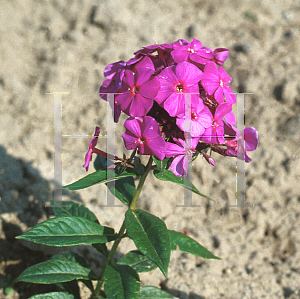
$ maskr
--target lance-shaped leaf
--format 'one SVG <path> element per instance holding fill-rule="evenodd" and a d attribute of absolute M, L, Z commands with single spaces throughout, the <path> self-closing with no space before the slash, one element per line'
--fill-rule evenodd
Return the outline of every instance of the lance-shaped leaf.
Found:
<path fill-rule="evenodd" d="M 221 260 L 220 258 L 215 256 L 205 248 L 201 245 L 198 242 L 182 233 L 171 230 L 169 230 L 170 235 L 171 239 L 171 250 L 176 250 L 178 246 L 180 250 L 184 252 L 193 254 L 194 255 L 199 256 L 206 259 L 216 259 Z"/>
<path fill-rule="evenodd" d="M 73 190 L 78 190 L 86 188 L 99 183 L 106 183 L 121 178 L 133 176 L 137 176 L 134 172 L 130 172 L 126 170 L 120 174 L 115 174 L 115 176 L 111 179 L 107 180 L 107 170 L 99 170 L 89 175 L 88 175 L 81 179 L 71 184 L 62 187 L 62 189 Z"/>
<path fill-rule="evenodd" d="M 176 298 L 164 291 L 156 287 L 152 286 L 144 286 L 146 287 L 142 287 L 138 298 L 141 299 L 165 299 Z"/>
<path fill-rule="evenodd" d="M 109 265 L 108 264 L 105 274 L 104 289 L 106 294 L 108 298 L 129 299 L 138 299 L 138 294 L 140 290 L 140 279 L 138 273 L 134 269 L 127 265 L 117 265 L 117 269 Z"/>
<path fill-rule="evenodd" d="M 74 296 L 70 294 L 62 292 L 49 292 L 51 293 L 47 293 L 35 295 L 29 298 L 30 299 L 74 299 Z"/>
<path fill-rule="evenodd" d="M 164 181 L 169 181 L 177 184 L 181 186 L 185 187 L 195 193 L 210 200 L 215 201 L 213 200 L 207 196 L 199 192 L 197 188 L 189 181 L 183 177 L 178 177 L 169 170 L 160 171 L 158 170 L 154 170 L 154 176 L 158 179 Z"/>
<path fill-rule="evenodd" d="M 70 281 L 76 279 L 82 279 L 86 280 L 93 279 L 98 279 L 93 274 L 90 269 L 83 267 L 79 264 L 77 262 L 73 262 L 66 259 L 53 259 L 34 265 L 28 268 L 20 274 L 20 276 L 14 281 L 17 282 L 19 281 L 35 283 L 48 284 L 64 282 Z"/>
<path fill-rule="evenodd" d="M 82 217 L 62 216 L 50 219 L 49 219 L 37 225 L 20 236 L 16 238 L 46 245 L 55 246 L 68 246 L 82 244 L 105 243 L 114 240 L 117 236 L 112 228 L 102 226 L 94 222 L 88 220 Z"/>
<path fill-rule="evenodd" d="M 52 200 L 51 202 L 53 209 L 54 214 L 57 216 L 72 216 L 83 217 L 91 221 L 99 223 L 94 213 L 84 206 L 79 204 L 72 201 L 66 201 L 60 202 L 58 203 Z"/>
<path fill-rule="evenodd" d="M 153 269 L 157 268 L 157 265 L 153 263 L 150 259 L 139 251 L 138 250 L 134 250 L 129 252 L 124 256 L 117 262 L 119 264 L 128 265 L 132 267 L 135 271 L 139 273 L 152 271 Z"/>
<path fill-rule="evenodd" d="M 170 237 L 169 232 L 165 224 L 162 220 L 155 216 L 147 212 L 138 209 L 136 210 L 128 210 L 125 215 L 125 224 L 127 231 L 128 236 L 133 240 L 138 249 L 158 266 L 161 270 L 163 274 L 167 277 L 167 272 L 170 259 Z"/>

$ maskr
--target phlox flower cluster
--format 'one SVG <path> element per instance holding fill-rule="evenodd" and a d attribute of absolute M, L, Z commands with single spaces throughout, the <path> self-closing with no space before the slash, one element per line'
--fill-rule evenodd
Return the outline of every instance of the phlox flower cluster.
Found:
<path fill-rule="evenodd" d="M 246 162 L 252 161 L 245 151 L 255 150 L 258 144 L 258 137 L 255 128 L 246 128 L 244 132 L 245 140 L 241 140 L 241 133 L 235 128 L 236 120 L 231 107 L 237 101 L 230 86 L 231 78 L 224 69 L 223 65 L 229 54 L 229 49 L 221 48 L 213 50 L 202 46 L 201 42 L 195 39 L 191 42 L 181 39 L 171 44 L 157 44 L 145 47 L 134 53 L 134 57 L 127 62 L 119 61 L 109 65 L 104 69 L 105 80 L 100 88 L 99 94 L 106 101 L 108 93 L 114 93 L 114 118 L 117 123 L 122 112 L 130 117 L 124 122 L 125 132 L 122 136 L 127 150 L 137 149 L 137 153 L 143 155 L 153 155 L 159 159 L 172 158 L 170 170 L 179 177 L 186 176 L 188 163 L 196 152 L 200 153 L 210 164 L 215 166 L 215 162 L 207 153 L 209 149 L 222 155 L 227 156 L 244 157 Z M 92 139 L 84 167 L 88 167 L 92 152 L 96 152 L 95 147 L 95 139 Z"/>

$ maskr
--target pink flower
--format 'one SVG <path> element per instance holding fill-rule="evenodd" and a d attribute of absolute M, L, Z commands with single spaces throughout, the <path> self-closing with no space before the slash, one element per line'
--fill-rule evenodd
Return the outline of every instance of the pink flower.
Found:
<path fill-rule="evenodd" d="M 190 43 L 184 40 L 180 40 L 174 43 L 173 46 L 174 50 L 171 53 L 171 54 L 177 64 L 184 61 L 195 62 L 202 64 L 206 63 L 214 57 L 212 50 L 208 48 L 202 46 L 201 42 L 197 39 L 193 39 Z"/>
<path fill-rule="evenodd" d="M 159 159 L 163 160 L 165 156 L 165 142 L 162 136 L 161 137 L 161 132 L 157 122 L 156 123 L 155 119 L 149 116 L 142 117 L 137 117 L 133 118 L 131 117 L 126 120 L 124 124 L 126 131 L 122 136 L 127 150 L 138 149 L 137 153 L 143 155 L 153 155 Z"/>
<path fill-rule="evenodd" d="M 184 114 L 179 115 L 176 121 L 177 126 L 183 131 L 185 131 L 185 125 L 190 128 L 190 133 L 192 137 L 199 137 L 204 133 L 206 128 L 208 128 L 212 126 L 212 117 L 211 113 L 207 107 L 203 104 L 202 99 L 196 106 L 192 107 L 191 108 L 191 123 L 189 124 L 185 124 L 187 121 Z"/>
<path fill-rule="evenodd" d="M 128 115 L 134 117 L 139 116 L 143 116 L 147 114 L 151 108 L 153 104 L 153 100 L 157 94 L 160 87 L 157 78 L 150 79 L 153 73 L 153 71 L 149 68 L 138 68 L 134 74 L 131 70 L 125 70 L 124 75 L 122 82 L 122 86 L 121 90 L 122 94 L 118 95 L 115 100 L 116 104 Z"/>
<path fill-rule="evenodd" d="M 213 61 L 215 61 L 217 64 L 222 66 L 227 58 L 229 54 L 229 50 L 225 48 L 218 48 L 213 51 L 214 58 Z"/>
<path fill-rule="evenodd" d="M 199 90 L 198 83 L 201 79 L 202 73 L 196 66 L 188 62 L 182 62 L 174 66 L 168 67 L 163 70 L 157 77 L 160 83 L 160 89 L 155 99 L 158 104 L 162 107 L 172 116 L 176 116 L 185 112 L 185 93 L 191 93 L 191 98 L 193 102 L 199 100 Z"/>
<path fill-rule="evenodd" d="M 230 83 L 232 78 L 228 75 L 222 67 L 217 68 L 215 62 L 211 62 L 206 64 L 204 70 L 202 78 L 201 83 L 207 93 L 210 95 L 214 94 L 215 99 L 218 101 L 219 105 L 224 102 L 224 95 L 227 103 L 233 104 L 236 102 L 236 98 L 228 84 Z"/>
<path fill-rule="evenodd" d="M 92 160 L 92 153 L 95 153 L 106 158 L 108 157 L 113 160 L 114 160 L 115 157 L 104 152 L 96 148 L 97 143 L 100 132 L 100 129 L 97 125 L 95 128 L 95 132 L 94 136 L 91 140 L 89 144 L 89 149 L 85 156 L 85 164 L 82 166 L 87 169 L 85 170 L 88 171 L 90 161 Z"/>
<path fill-rule="evenodd" d="M 209 143 L 217 144 L 221 143 L 222 145 L 225 141 L 224 136 L 224 124 L 223 117 L 231 111 L 232 107 L 232 105 L 228 103 L 222 103 L 217 107 L 213 117 L 212 118 L 212 126 L 207 128 L 204 133 L 201 139 L 203 141 Z"/>
<path fill-rule="evenodd" d="M 244 129 L 244 140 L 242 140 L 242 135 L 238 130 L 238 129 L 233 126 L 229 124 L 226 124 L 225 129 L 226 134 L 233 136 L 237 136 L 233 139 L 226 140 L 225 143 L 227 145 L 227 149 L 226 154 L 229 156 L 234 156 L 239 158 L 244 157 L 247 163 L 251 162 L 251 158 L 248 156 L 246 151 L 253 151 L 257 148 L 258 144 L 258 134 L 256 130 L 252 127 L 248 127 Z M 245 150 L 244 147 L 244 142 L 245 144 Z"/>
<path fill-rule="evenodd" d="M 179 139 L 173 138 L 173 139 L 176 143 L 176 144 L 168 142 L 166 144 L 166 157 L 169 158 L 176 156 L 175 157 L 171 164 L 170 169 L 176 176 L 182 177 L 186 176 L 188 168 L 188 164 L 191 160 L 194 151 L 199 141 L 199 138 L 193 138 L 190 140 L 192 144 L 185 144 L 185 140 Z"/>

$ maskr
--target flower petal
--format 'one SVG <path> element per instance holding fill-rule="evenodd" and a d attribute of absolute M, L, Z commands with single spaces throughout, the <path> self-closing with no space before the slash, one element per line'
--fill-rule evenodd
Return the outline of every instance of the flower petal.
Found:
<path fill-rule="evenodd" d="M 257 148 L 258 144 L 258 134 L 256 130 L 252 127 L 248 127 L 244 129 L 245 147 L 246 151 L 253 151 Z"/>

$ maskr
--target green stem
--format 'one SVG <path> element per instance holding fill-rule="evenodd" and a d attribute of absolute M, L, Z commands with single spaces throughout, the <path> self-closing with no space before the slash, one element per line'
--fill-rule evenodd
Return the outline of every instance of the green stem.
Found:
<path fill-rule="evenodd" d="M 113 258 L 120 242 L 121 241 L 126 229 L 125 224 L 125 220 L 124 220 L 120 229 L 119 234 L 119 235 L 115 241 L 107 258 L 105 263 L 98 281 L 98 283 L 94 292 L 94 297 L 97 297 L 99 294 L 104 281 L 104 275 L 108 264 L 111 264 Z M 150 156 L 146 169 L 145 173 L 141 176 L 138 186 L 132 201 L 130 205 L 129 209 L 134 209 L 142 189 L 147 176 L 151 169 L 152 164 L 153 160 L 152 156 Z"/>

